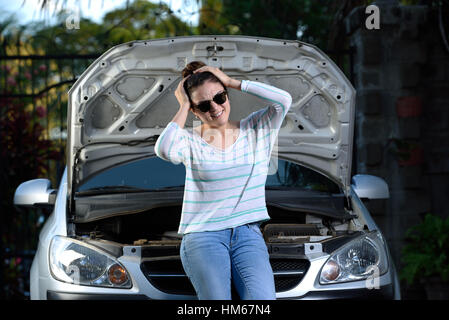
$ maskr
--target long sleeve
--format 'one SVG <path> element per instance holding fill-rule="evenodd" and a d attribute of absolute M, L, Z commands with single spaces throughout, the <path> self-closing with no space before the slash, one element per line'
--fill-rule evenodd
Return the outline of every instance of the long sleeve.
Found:
<path fill-rule="evenodd" d="M 188 136 L 184 129 L 180 128 L 176 122 L 169 122 L 165 129 L 162 132 L 157 140 L 154 148 L 157 156 L 163 160 L 170 161 L 175 164 L 184 163 L 190 156 L 190 148 L 189 143 Z"/>
<path fill-rule="evenodd" d="M 292 104 L 292 97 L 288 92 L 273 86 L 263 83 L 254 81 L 242 80 L 241 88 L 243 92 L 246 92 L 271 102 L 269 106 L 252 113 L 249 117 L 249 124 L 251 128 L 258 131 L 258 137 L 268 138 L 267 143 L 269 140 L 269 154 L 270 154 L 277 137 L 279 130 L 286 115 Z"/>

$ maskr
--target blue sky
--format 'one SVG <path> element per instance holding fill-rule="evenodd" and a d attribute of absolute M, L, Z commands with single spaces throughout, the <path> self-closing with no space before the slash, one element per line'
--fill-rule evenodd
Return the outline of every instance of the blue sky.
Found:
<path fill-rule="evenodd" d="M 73 11 L 80 7 L 80 17 L 89 18 L 98 23 L 102 22 L 103 14 L 117 8 L 126 6 L 126 0 L 49 0 L 50 5 L 49 16 L 45 19 L 44 13 L 39 10 L 39 5 L 43 0 L 0 0 L 0 19 L 5 19 L 5 12 L 8 17 L 11 13 L 15 13 L 19 24 L 23 25 L 33 21 L 45 21 L 46 24 L 52 24 L 51 16 L 55 10 L 60 8 L 62 3 L 66 3 L 64 7 L 69 10 Z M 198 14 L 190 14 L 198 11 L 198 5 L 196 0 L 152 0 L 152 2 L 157 3 L 161 2 L 169 5 L 178 17 L 187 22 L 196 25 L 198 20 Z"/>

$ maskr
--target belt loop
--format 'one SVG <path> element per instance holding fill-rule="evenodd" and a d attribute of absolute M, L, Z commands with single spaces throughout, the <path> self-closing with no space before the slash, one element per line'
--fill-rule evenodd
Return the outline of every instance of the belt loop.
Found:
<path fill-rule="evenodd" d="M 233 227 L 232 229 L 231 227 L 231 247 L 232 245 L 232 244 L 234 236 L 235 236 L 235 240 L 237 240 L 238 236 L 237 229 L 237 227 Z"/>

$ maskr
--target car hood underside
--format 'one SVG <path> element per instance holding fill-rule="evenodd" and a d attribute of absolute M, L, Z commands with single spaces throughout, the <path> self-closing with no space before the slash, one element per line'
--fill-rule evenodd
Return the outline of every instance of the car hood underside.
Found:
<path fill-rule="evenodd" d="M 113 47 L 91 64 L 69 91 L 68 118 L 68 192 L 70 196 L 79 186 L 103 170 L 134 160 L 154 155 L 154 144 L 158 136 L 180 108 L 173 93 L 181 79 L 181 71 L 190 61 L 199 60 L 209 65 L 219 67 L 232 78 L 265 82 L 288 91 L 293 97 L 292 106 L 285 118 L 278 136 L 278 148 L 273 151 L 273 156 L 277 153 L 285 159 L 299 163 L 324 174 L 341 186 L 346 192 L 350 184 L 355 90 L 339 68 L 323 53 L 317 48 L 303 42 L 241 36 L 194 36 L 130 42 Z M 267 105 L 266 101 L 230 88 L 229 96 L 233 106 L 245 106 L 232 108 L 230 120 L 238 120 Z M 193 126 L 193 118 L 189 112 L 185 127 Z"/>

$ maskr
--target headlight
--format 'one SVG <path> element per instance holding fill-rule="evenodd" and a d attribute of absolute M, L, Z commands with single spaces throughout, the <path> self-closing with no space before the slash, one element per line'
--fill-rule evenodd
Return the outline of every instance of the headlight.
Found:
<path fill-rule="evenodd" d="M 334 252 L 324 265 L 320 273 L 320 284 L 327 284 L 354 281 L 366 279 L 374 274 L 379 276 L 386 273 L 388 269 L 388 263 L 385 245 L 380 233 L 375 231 L 359 237 L 353 240 Z"/>
<path fill-rule="evenodd" d="M 52 240 L 50 247 L 50 252 L 49 256 L 51 273 L 57 279 L 64 282 L 82 285 L 108 287 L 131 288 L 132 284 L 126 270 L 115 258 L 100 250 L 83 242 L 72 239 L 59 236 L 55 236 Z"/>

